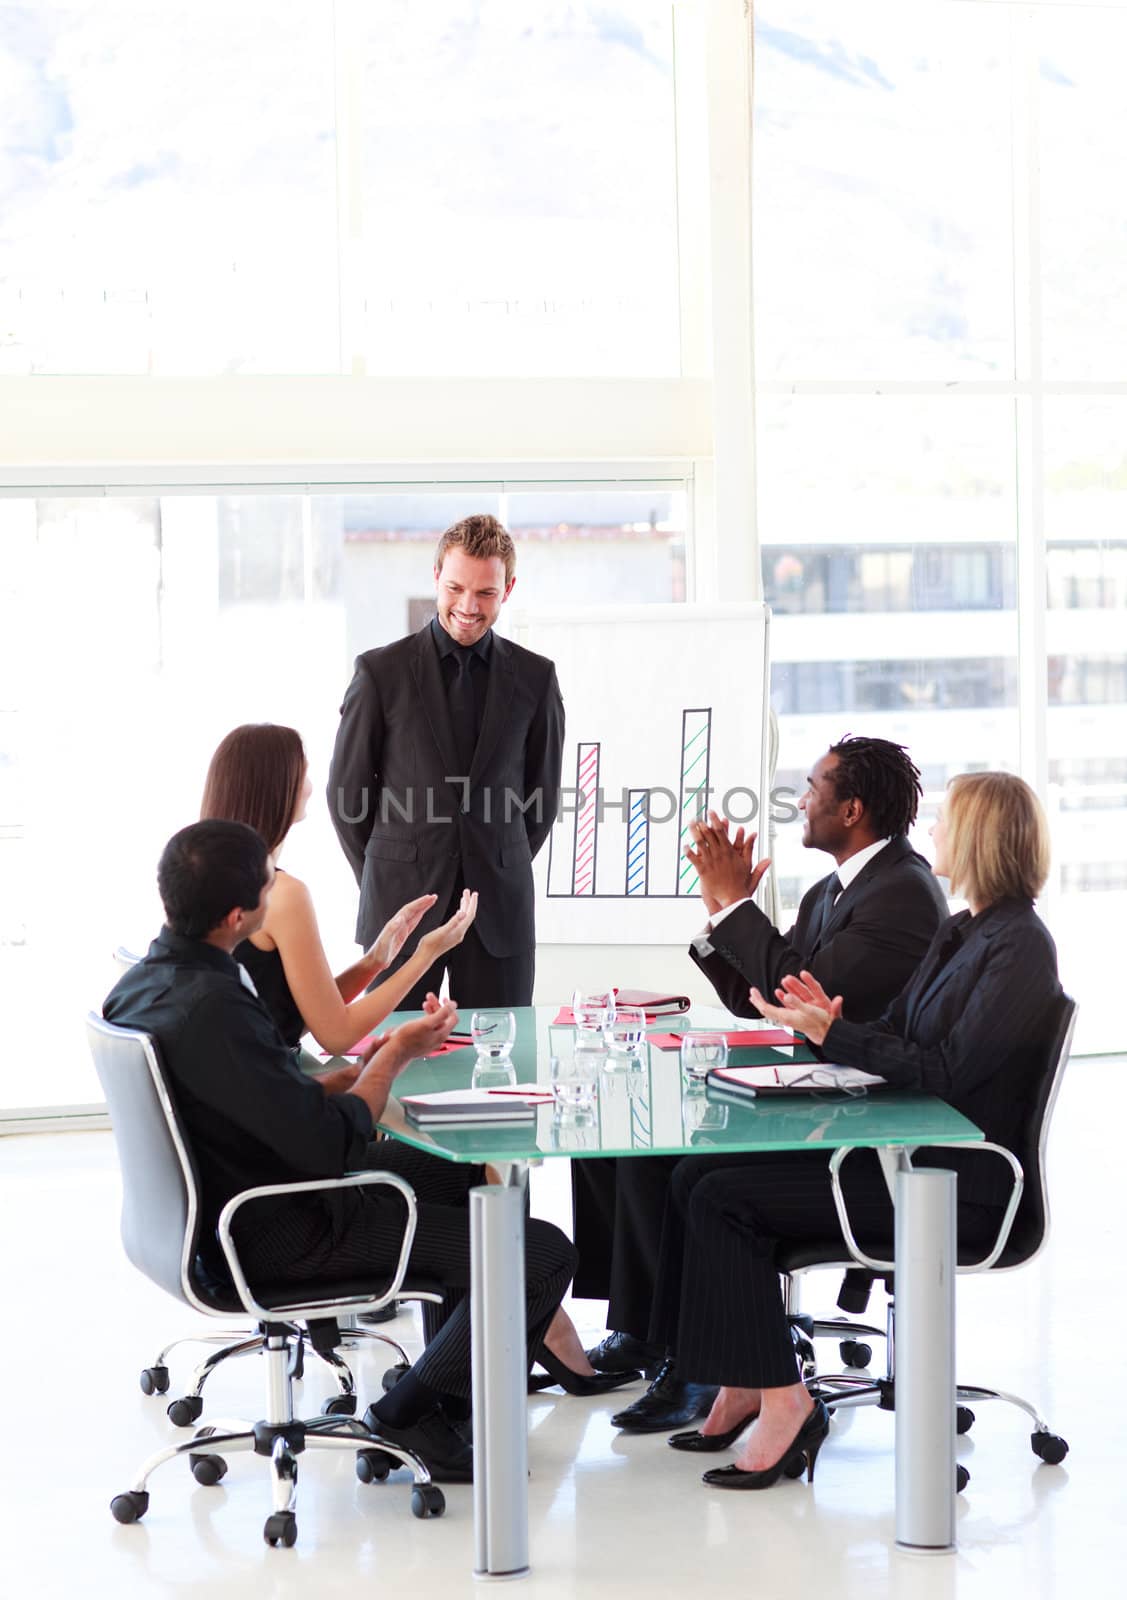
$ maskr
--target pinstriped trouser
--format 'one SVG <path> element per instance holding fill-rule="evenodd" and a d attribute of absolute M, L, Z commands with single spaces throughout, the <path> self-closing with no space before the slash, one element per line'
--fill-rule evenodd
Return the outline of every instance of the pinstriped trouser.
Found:
<path fill-rule="evenodd" d="M 842 1238 L 831 1191 L 827 1154 L 811 1152 L 686 1157 L 675 1168 L 667 1200 L 650 1338 L 676 1351 L 679 1378 L 740 1387 L 782 1387 L 798 1381 L 795 1352 L 785 1316 L 775 1260 L 778 1244 Z M 849 1213 L 858 1241 L 879 1257 L 889 1252 L 893 1228 L 892 1204 L 874 1151 L 858 1150 L 850 1156 L 841 1174 Z M 976 1243 L 993 1238 L 1000 1212 L 989 1206 L 958 1205 L 959 1242 Z"/>
<path fill-rule="evenodd" d="M 468 1195 L 470 1188 L 484 1181 L 482 1168 L 446 1161 L 391 1139 L 370 1145 L 366 1168 L 396 1172 L 413 1186 L 417 1201 L 417 1227 L 408 1270 L 439 1279 L 448 1291 L 441 1306 L 423 1303 L 425 1350 L 412 1369 L 423 1384 L 444 1393 L 470 1399 L 470 1261 Z M 404 1210 L 400 1197 L 373 1191 L 349 1191 L 356 1198 L 344 1223 L 336 1228 L 321 1207 L 294 1207 L 280 1213 L 246 1251 L 248 1276 L 261 1281 L 316 1283 L 319 1279 L 371 1273 L 372 1268 L 393 1270 L 402 1240 Z M 542 1220 L 526 1218 L 525 1267 L 529 1366 L 572 1277 L 577 1257 L 572 1244 L 558 1228 Z"/>

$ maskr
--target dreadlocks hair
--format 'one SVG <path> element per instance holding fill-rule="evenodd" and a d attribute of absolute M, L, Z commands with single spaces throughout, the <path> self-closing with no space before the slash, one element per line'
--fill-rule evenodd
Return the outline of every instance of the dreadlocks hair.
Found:
<path fill-rule="evenodd" d="M 837 800 L 843 803 L 854 797 L 861 802 L 877 837 L 888 838 L 906 834 L 916 818 L 922 790 L 920 773 L 904 747 L 883 739 L 848 734 L 830 748 L 829 753 L 838 759 L 831 778 Z"/>

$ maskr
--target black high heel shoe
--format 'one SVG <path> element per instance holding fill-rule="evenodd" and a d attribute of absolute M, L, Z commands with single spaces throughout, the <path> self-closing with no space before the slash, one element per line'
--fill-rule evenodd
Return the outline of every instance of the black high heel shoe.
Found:
<path fill-rule="evenodd" d="M 733 1465 L 712 1469 L 703 1474 L 702 1481 L 710 1486 L 740 1490 L 756 1490 L 771 1487 L 781 1476 L 800 1477 L 805 1466 L 808 1481 L 812 1484 L 817 1456 L 829 1430 L 829 1417 L 822 1400 L 816 1400 L 813 1409 L 791 1443 L 776 1462 L 764 1469 L 747 1471 Z"/>
<path fill-rule="evenodd" d="M 721 1433 L 707 1436 L 698 1430 L 678 1432 L 668 1437 L 667 1444 L 674 1449 L 699 1453 L 723 1451 L 731 1446 L 737 1438 L 757 1416 L 759 1412 L 750 1412 L 733 1427 Z"/>
<path fill-rule="evenodd" d="M 577 1373 L 563 1363 L 545 1346 L 541 1347 L 534 1361 L 545 1370 L 542 1374 L 530 1374 L 527 1387 L 530 1394 L 554 1385 L 560 1386 L 570 1395 L 583 1397 L 597 1396 L 614 1390 L 626 1384 L 641 1380 L 642 1373 L 636 1370 L 588 1375 Z"/>

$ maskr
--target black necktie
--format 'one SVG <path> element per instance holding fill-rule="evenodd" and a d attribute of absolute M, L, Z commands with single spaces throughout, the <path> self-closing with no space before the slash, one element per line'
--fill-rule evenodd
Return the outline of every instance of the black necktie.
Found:
<path fill-rule="evenodd" d="M 468 777 L 476 742 L 476 714 L 471 672 L 472 654 L 471 650 L 458 650 L 454 655 L 455 672 L 449 687 L 448 700 L 460 770 L 456 776 Z"/>
<path fill-rule="evenodd" d="M 838 875 L 833 872 L 826 881 L 820 903 L 819 914 L 815 936 L 815 944 L 820 941 L 833 910 L 835 900 L 842 888 Z"/>

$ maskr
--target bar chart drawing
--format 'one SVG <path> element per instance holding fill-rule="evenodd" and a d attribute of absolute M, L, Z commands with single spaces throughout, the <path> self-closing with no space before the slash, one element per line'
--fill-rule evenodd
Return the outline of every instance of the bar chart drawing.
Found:
<path fill-rule="evenodd" d="M 679 942 L 700 926 L 697 874 L 684 855 L 692 822 L 734 797 L 744 811 L 731 813 L 733 823 L 745 823 L 767 791 L 767 681 L 768 609 L 759 604 L 702 606 L 663 604 L 527 614 L 518 624 L 518 640 L 554 660 L 566 710 L 562 806 L 535 863 L 538 939 L 559 944 L 609 943 L 658 944 Z"/>
<path fill-rule="evenodd" d="M 693 895 L 697 894 L 698 881 L 696 872 L 684 857 L 685 848 L 690 842 L 689 821 L 699 820 L 707 810 L 710 767 L 712 714 L 710 709 L 685 710 L 682 715 L 679 827 L 678 894 Z"/>
<path fill-rule="evenodd" d="M 628 896 L 647 895 L 649 880 L 649 814 L 650 790 L 638 789 L 628 791 L 625 891 Z"/>
<path fill-rule="evenodd" d="M 594 894 L 600 802 L 599 781 L 599 743 L 580 743 L 577 750 L 575 836 L 571 892 L 575 896 Z"/>

